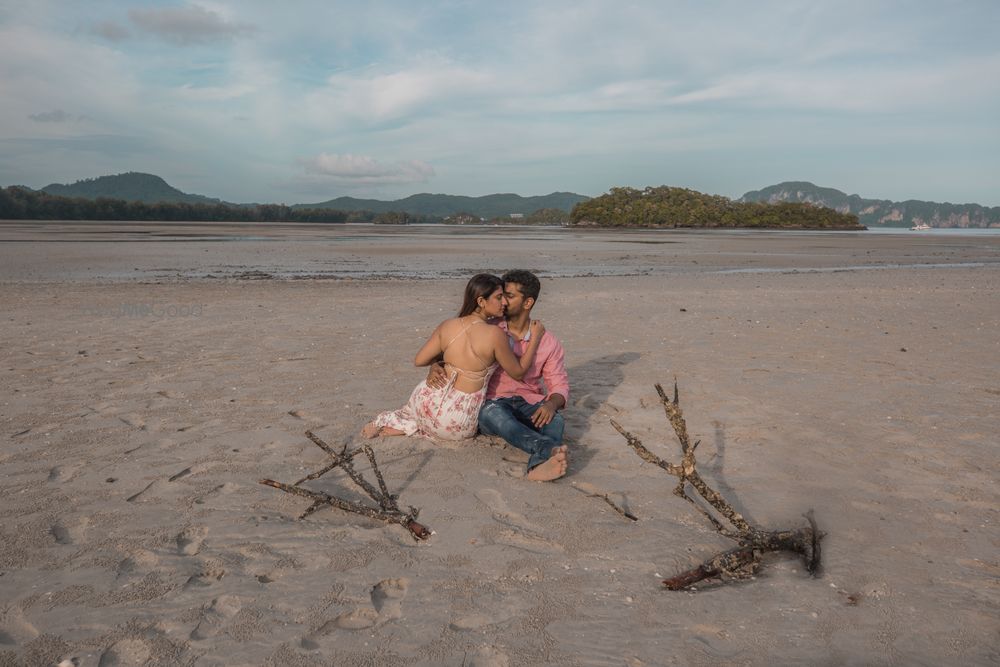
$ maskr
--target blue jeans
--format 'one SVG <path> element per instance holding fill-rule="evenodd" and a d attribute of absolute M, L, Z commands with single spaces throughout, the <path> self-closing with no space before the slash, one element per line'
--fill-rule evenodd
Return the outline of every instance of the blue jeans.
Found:
<path fill-rule="evenodd" d="M 519 396 L 486 400 L 480 410 L 479 417 L 479 429 L 482 434 L 500 437 L 513 446 L 519 448 L 530 455 L 528 466 L 529 470 L 549 459 L 553 448 L 561 445 L 564 431 L 564 420 L 561 414 L 556 413 L 551 422 L 536 430 L 530 418 L 542 403 L 531 404 Z"/>

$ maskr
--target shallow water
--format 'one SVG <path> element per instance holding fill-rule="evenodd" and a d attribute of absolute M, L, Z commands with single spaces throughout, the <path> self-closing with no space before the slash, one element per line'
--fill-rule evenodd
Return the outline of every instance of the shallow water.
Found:
<path fill-rule="evenodd" d="M 834 232 L 791 230 L 603 230 L 550 227 L 340 224 L 46 221 L 0 221 L 0 282 L 108 281 L 259 280 L 431 279 L 464 277 L 483 271 L 500 273 L 513 267 L 526 268 L 546 277 L 665 276 L 699 273 L 741 273 L 832 272 L 880 269 L 997 268 L 1000 264 L 1000 230 L 933 230 L 929 233 L 894 230 L 871 232 Z"/>

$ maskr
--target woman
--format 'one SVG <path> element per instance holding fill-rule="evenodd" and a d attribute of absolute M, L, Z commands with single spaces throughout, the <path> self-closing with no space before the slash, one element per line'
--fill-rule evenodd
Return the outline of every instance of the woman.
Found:
<path fill-rule="evenodd" d="M 394 435 L 416 435 L 447 440 L 460 440 L 474 436 L 477 430 L 479 410 L 484 400 L 487 383 L 498 365 L 515 379 L 520 379 L 530 367 L 545 330 L 538 320 L 531 321 L 530 345 L 519 360 L 511 350 L 505 332 L 486 321 L 502 317 L 505 305 L 502 279 L 490 274 L 476 274 L 466 285 L 463 305 L 457 317 L 446 320 L 437 327 L 415 357 L 415 366 L 428 366 L 442 355 L 449 380 L 445 387 L 438 389 L 430 388 L 423 380 L 413 391 L 407 404 L 401 409 L 380 414 L 361 431 L 365 438 Z"/>

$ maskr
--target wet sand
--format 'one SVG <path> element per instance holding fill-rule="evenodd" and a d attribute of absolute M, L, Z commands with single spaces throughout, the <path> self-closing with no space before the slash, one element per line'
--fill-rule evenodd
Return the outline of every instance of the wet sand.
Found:
<path fill-rule="evenodd" d="M 995 664 L 1000 658 L 997 447 L 1000 420 L 1000 237 L 782 233 L 586 233 L 566 230 L 254 229 L 146 229 L 183 235 L 174 241 L 128 239 L 129 230 L 69 225 L 59 229 L 3 222 L 0 232 L 0 298 L 3 308 L 0 380 L 0 664 L 50 665 L 75 656 L 80 664 L 231 665 L 590 665 Z M 569 476 L 553 484 L 527 482 L 521 455 L 484 438 L 446 447 L 413 437 L 373 441 L 388 487 L 436 533 L 418 545 L 404 529 L 327 508 L 298 521 L 310 502 L 258 484 L 262 476 L 291 482 L 322 466 L 328 457 L 302 434 L 309 428 L 335 446 L 358 444 L 356 433 L 373 413 L 401 405 L 422 376 L 411 357 L 436 323 L 456 309 L 468 273 L 517 267 L 538 268 L 545 278 L 536 314 L 565 344 L 572 392 L 565 414 L 572 459 Z M 703 476 L 753 521 L 771 529 L 797 526 L 811 507 L 826 534 L 822 576 L 810 579 L 795 558 L 769 557 L 755 579 L 669 593 L 658 582 L 732 545 L 673 491 L 674 479 L 636 457 L 608 423 L 613 417 L 669 461 L 681 458 L 651 385 L 677 378 Z M 363 500 L 341 472 L 309 483 L 320 491 Z M 591 493 L 606 493 L 640 518 L 628 522 Z"/>

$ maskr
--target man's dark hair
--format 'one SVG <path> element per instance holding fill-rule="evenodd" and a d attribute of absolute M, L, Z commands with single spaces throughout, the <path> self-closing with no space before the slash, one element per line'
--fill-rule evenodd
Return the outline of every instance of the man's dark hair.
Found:
<path fill-rule="evenodd" d="M 521 291 L 524 297 L 530 297 L 537 301 L 541 287 L 539 279 L 532 273 L 526 270 L 513 270 L 506 273 L 502 276 L 502 280 L 506 283 L 515 283 L 520 285 Z"/>

